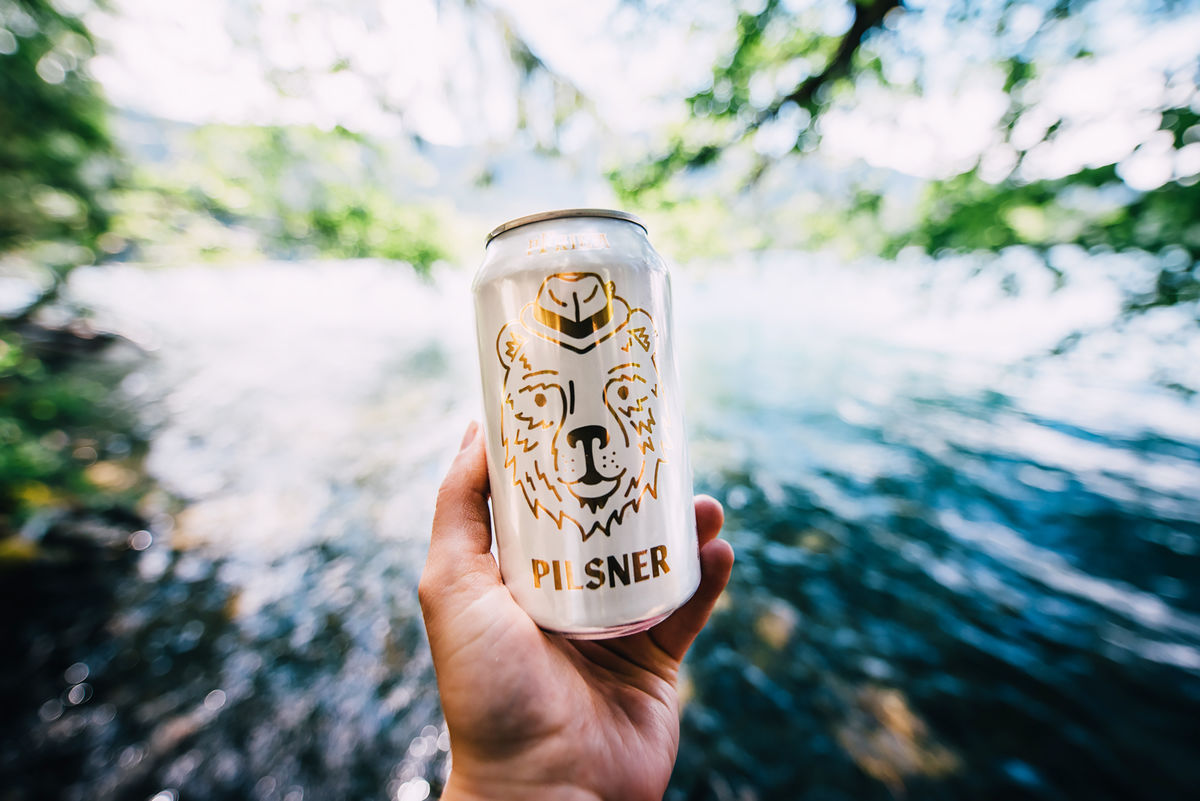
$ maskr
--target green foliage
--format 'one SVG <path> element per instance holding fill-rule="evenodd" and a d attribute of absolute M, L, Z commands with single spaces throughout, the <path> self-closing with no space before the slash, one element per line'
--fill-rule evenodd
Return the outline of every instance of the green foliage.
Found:
<path fill-rule="evenodd" d="M 102 343 L 32 328 L 20 333 L 11 329 L 0 336 L 0 542 L 39 515 L 47 519 L 80 512 L 94 513 L 133 507 L 148 486 L 139 466 L 146 444 L 132 433 L 135 424 L 129 413 L 114 403 L 111 387 L 122 371 L 111 362 L 81 362 L 78 358 Z"/>
<path fill-rule="evenodd" d="M 1134 309 L 1200 300 L 1200 176 L 1182 176 L 1149 191 L 1133 191 L 1122 181 L 1115 165 L 1084 169 L 1058 180 L 1022 182 L 1014 174 L 997 184 L 986 183 L 975 170 L 926 186 L 914 227 L 887 239 L 881 250 L 890 257 L 906 246 L 915 246 L 931 253 L 1000 249 L 1018 244 L 1042 249 L 1059 244 L 1075 244 L 1091 249 L 1138 250 L 1162 255 L 1164 264 L 1154 295 L 1132 300 Z M 1200 139 L 1200 117 L 1188 107 L 1165 111 L 1162 129 L 1170 132 L 1177 149 Z"/>
<path fill-rule="evenodd" d="M 0 322 L 0 561 L 15 555 L 32 556 L 30 541 L 10 536 L 27 527 L 98 513 L 129 515 L 149 486 L 139 464 L 146 444 L 137 436 L 134 416 L 119 406 L 113 388 L 124 371 L 112 358 L 111 342 L 90 333 L 76 310 L 65 310 L 73 321 L 60 329 L 39 324 L 35 313 L 56 300 L 67 273 L 101 253 L 189 258 L 222 254 L 349 257 L 374 256 L 405 261 L 424 271 L 442 255 L 436 221 L 430 212 L 398 203 L 385 190 L 389 168 L 382 153 L 347 131 L 216 126 L 190 131 L 188 149 L 166 163 L 142 163 L 128 174 L 109 136 L 106 102 L 85 69 L 95 45 L 83 22 L 47 0 L 0 0 L 0 198 L 0 255 L 7 270 L 40 277 L 43 291 L 31 304 Z"/>
<path fill-rule="evenodd" d="M 1059 180 L 1022 183 L 1010 179 L 995 185 L 982 181 L 976 170 L 927 186 L 919 224 L 910 232 L 889 241 L 888 254 L 913 244 L 931 252 L 997 249 L 1012 245 L 1048 246 L 1069 243 L 1120 250 L 1135 249 L 1155 252 L 1168 247 L 1180 247 L 1194 259 L 1200 259 L 1200 185 L 1170 181 L 1160 188 L 1145 192 L 1133 192 L 1122 183 L 1113 165 L 1081 171 Z"/>
<path fill-rule="evenodd" d="M 168 159 L 139 165 L 127 189 L 117 196 L 113 233 L 125 256 L 150 261 L 250 257 L 262 253 L 276 257 L 383 258 L 406 262 L 426 273 L 437 260 L 446 258 L 441 225 L 432 210 L 398 202 L 388 188 L 399 168 L 386 151 L 343 128 L 328 133 L 311 127 L 209 126 L 188 130 L 172 138 Z"/>
<path fill-rule="evenodd" d="M 1131 309 L 1196 300 L 1200 248 L 1200 175 L 1178 175 L 1148 192 L 1131 189 L 1115 163 L 1092 165 L 1055 180 L 1025 180 L 1020 167 L 1029 150 L 1060 135 L 1064 120 L 1046 126 L 1040 140 L 1016 150 L 1017 166 L 1006 178 L 985 180 L 979 166 L 947 179 L 930 181 L 913 196 L 902 180 L 878 181 L 879 172 L 859 169 L 845 176 L 839 189 L 824 188 L 825 204 L 812 209 L 795 167 L 818 142 L 822 116 L 835 103 L 849 105 L 860 86 L 887 87 L 889 91 L 918 94 L 924 90 L 926 61 L 935 57 L 920 40 L 904 38 L 921 27 L 903 23 L 936 14 L 945 36 L 972 34 L 991 48 L 971 57 L 1000 71 L 1009 104 L 996 133 L 1007 144 L 1029 110 L 1030 87 L 1067 63 L 1093 58 L 1090 38 L 1104 21 L 1091 13 L 1090 3 L 974 3 L 961 0 L 939 9 L 909 6 L 890 0 L 848 2 L 849 24 L 840 34 L 822 28 L 820 16 L 827 8 L 767 0 L 758 11 L 739 13 L 731 48 L 714 67 L 709 85 L 688 99 L 692 119 L 669 137 L 661 150 L 646 160 L 609 175 L 621 201 L 643 211 L 687 208 L 699 183 L 687 174 L 704 169 L 709 184 L 744 197 L 751 188 L 778 199 L 785 188 L 770 180 L 776 173 L 791 177 L 797 206 L 810 206 L 803 220 L 790 227 L 805 231 L 798 244 L 834 246 L 895 256 L 902 248 L 915 247 L 932 254 L 1024 246 L 1040 249 L 1067 243 L 1100 250 L 1141 250 L 1162 256 L 1163 269 L 1154 295 L 1129 299 Z M 1195 151 L 1179 161 L 1181 149 L 1200 147 L 1200 74 L 1193 72 L 1172 78 L 1192 87 L 1187 105 L 1162 109 L 1162 130 L 1170 133 L 1176 161 L 1194 163 Z M 783 146 L 761 147 L 757 135 L 785 122 Z M 1187 2 L 1144 6 L 1143 15 L 1178 13 L 1196 5 Z M 762 215 L 753 213 L 747 225 L 761 225 Z"/>
<path fill-rule="evenodd" d="M 114 184 L 119 165 L 106 124 L 106 104 L 85 67 L 95 48 L 91 36 L 79 18 L 61 12 L 48 0 L 0 0 L 0 199 L 0 254 L 24 265 L 25 272 L 39 274 L 43 290 L 23 312 L 26 317 L 55 298 L 66 275 L 77 265 L 94 261 L 97 242 L 110 221 L 105 196 Z"/>
<path fill-rule="evenodd" d="M 134 421 L 111 403 L 111 387 L 121 371 L 110 361 L 89 359 L 104 343 L 77 320 L 65 329 L 49 329 L 33 322 L 34 312 L 54 300 L 65 277 L 75 266 L 93 261 L 110 223 L 108 200 L 120 167 L 107 127 L 105 101 L 85 69 L 95 45 L 83 23 L 46 0 L 0 0 L 0 209 L 0 255 L 9 267 L 42 276 L 43 291 L 29 306 L 0 321 L 0 560 L 33 555 L 31 542 L 9 536 L 40 519 L 49 522 L 68 515 L 131 510 L 146 487 L 139 464 L 143 444 L 132 433 Z"/>
<path fill-rule="evenodd" d="M 105 120 L 105 102 L 86 72 L 86 63 L 95 48 L 91 37 L 79 19 L 61 13 L 47 0 L 0 0 L 0 198 L 0 253 L 30 249 L 47 242 L 72 242 L 91 249 L 106 227 L 108 217 L 102 195 L 112 184 L 116 164 Z"/>
<path fill-rule="evenodd" d="M 738 13 L 734 43 L 728 55 L 714 65 L 710 85 L 687 99 L 691 120 L 668 135 L 667 143 L 655 157 L 612 172 L 609 177 L 621 201 L 637 205 L 669 206 L 674 200 L 664 186 L 673 175 L 714 165 L 726 151 L 744 144 L 751 136 L 783 115 L 800 120 L 794 133 L 793 152 L 806 152 L 816 146 L 815 122 L 839 91 L 852 84 L 855 72 L 879 68 L 875 59 L 859 57 L 859 46 L 881 25 L 889 13 L 901 6 L 900 0 L 867 0 L 846 4 L 852 15 L 848 29 L 838 34 L 823 33 L 820 16 L 824 9 L 818 4 L 797 10 L 778 0 L 768 0 L 759 11 Z M 772 158 L 756 154 L 745 183 L 753 184 L 770 165 Z"/>

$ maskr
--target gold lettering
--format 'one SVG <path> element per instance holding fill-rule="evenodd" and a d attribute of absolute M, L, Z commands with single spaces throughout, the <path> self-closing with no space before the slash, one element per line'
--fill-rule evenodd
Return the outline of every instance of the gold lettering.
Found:
<path fill-rule="evenodd" d="M 575 575 L 576 565 L 570 560 L 551 560 L 532 558 L 531 563 L 534 588 L 541 589 L 544 579 L 553 576 L 553 590 L 601 590 L 607 581 L 609 587 L 625 586 L 658 577 L 671 571 L 668 561 L 668 549 L 666 545 L 658 545 L 647 549 L 624 554 L 590 558 L 584 565 L 583 570 L 587 580 L 584 584 L 577 583 Z"/>
<path fill-rule="evenodd" d="M 611 247 L 604 232 L 584 232 L 569 234 L 543 233 L 528 239 L 527 255 L 541 254 L 560 251 L 606 249 Z"/>
<path fill-rule="evenodd" d="M 545 234 L 540 234 L 535 237 L 529 239 L 528 242 L 527 255 L 531 255 L 535 253 L 546 253 L 545 238 Z"/>
<path fill-rule="evenodd" d="M 545 560 L 535 559 L 532 559 L 532 566 L 535 588 L 540 588 L 541 584 L 541 579 L 549 574 L 550 568 L 549 564 Z"/>
<path fill-rule="evenodd" d="M 649 551 L 643 550 L 633 552 L 633 569 L 635 582 L 641 582 L 651 577 L 646 571 L 648 566 L 646 562 L 646 556 Z"/>
<path fill-rule="evenodd" d="M 610 587 L 615 587 L 617 578 L 621 579 L 622 584 L 627 586 L 630 583 L 629 578 L 629 573 L 628 554 L 622 554 L 620 563 L 615 557 L 610 555 L 607 559 L 607 563 L 609 575 L 609 583 Z"/>
<path fill-rule="evenodd" d="M 565 568 L 566 589 L 571 590 L 576 590 L 583 589 L 583 586 L 574 584 L 572 566 L 571 561 L 567 560 L 565 562 Z"/>
<path fill-rule="evenodd" d="M 600 588 L 604 584 L 605 578 L 603 567 L 604 563 L 602 559 L 597 557 L 588 561 L 585 566 L 585 572 L 590 578 L 586 585 L 587 588 L 592 590 Z"/>
<path fill-rule="evenodd" d="M 661 573 L 666 573 L 670 572 L 670 568 L 667 563 L 666 559 L 667 553 L 667 547 L 663 544 L 652 548 L 650 552 L 653 577 L 659 577 L 661 567 Z"/>

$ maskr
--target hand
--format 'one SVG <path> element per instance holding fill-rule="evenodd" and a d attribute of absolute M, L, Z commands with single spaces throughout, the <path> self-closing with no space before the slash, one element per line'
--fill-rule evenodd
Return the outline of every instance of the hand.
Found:
<path fill-rule="evenodd" d="M 733 552 L 729 544 L 716 538 L 724 517 L 719 502 L 703 496 L 695 500 L 703 580 L 694 596 L 667 619 L 645 632 L 610 640 L 580 641 L 543 633 L 511 597 L 490 554 L 491 532 L 487 503 L 488 483 L 483 440 L 473 422 L 438 495 L 430 548 L 419 591 L 443 707 L 450 734 L 453 764 L 442 799 L 662 799 L 675 759 L 679 735 L 678 667 L 686 651 L 706 621 L 733 568 Z"/>

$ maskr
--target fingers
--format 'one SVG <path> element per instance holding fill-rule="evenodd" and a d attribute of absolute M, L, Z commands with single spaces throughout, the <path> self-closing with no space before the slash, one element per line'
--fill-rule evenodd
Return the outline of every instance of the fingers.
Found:
<path fill-rule="evenodd" d="M 667 619 L 651 630 L 652 639 L 673 658 L 681 660 L 692 643 L 707 622 L 718 599 L 728 582 L 734 561 L 733 549 L 727 542 L 716 538 L 723 520 L 723 512 L 718 501 L 701 495 L 696 502 L 698 536 L 702 544 L 700 550 L 701 576 L 700 586 L 690 600 Z"/>
<path fill-rule="evenodd" d="M 443 585 L 462 572 L 489 566 L 494 570 L 495 564 L 490 556 L 491 530 L 487 503 L 488 493 L 488 480 L 484 446 L 478 423 L 472 422 L 464 435 L 461 448 L 439 490 L 433 523 L 429 550 L 422 582 L 422 586 Z"/>
<path fill-rule="evenodd" d="M 707 495 L 697 495 L 695 499 L 695 511 L 699 544 L 701 548 L 716 537 L 723 525 L 724 515 L 722 505 L 714 498 Z"/>

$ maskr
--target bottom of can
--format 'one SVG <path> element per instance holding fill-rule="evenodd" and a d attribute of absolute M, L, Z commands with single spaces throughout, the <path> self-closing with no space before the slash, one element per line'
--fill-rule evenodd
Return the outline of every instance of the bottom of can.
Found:
<path fill-rule="evenodd" d="M 661 614 L 642 620 L 618 626 L 602 627 L 591 629 L 584 628 L 562 631 L 543 627 L 543 631 L 570 639 L 589 640 L 614 638 L 642 632 L 665 620 L 675 610 L 670 610 Z"/>
<path fill-rule="evenodd" d="M 697 576 L 696 583 L 680 602 L 653 616 L 628 623 L 611 626 L 585 627 L 578 627 L 567 630 L 561 630 L 546 626 L 538 626 L 547 633 L 558 635 L 568 639 L 587 640 L 609 639 L 639 633 L 649 629 L 663 621 L 689 601 L 699 589 L 701 577 Z"/>

